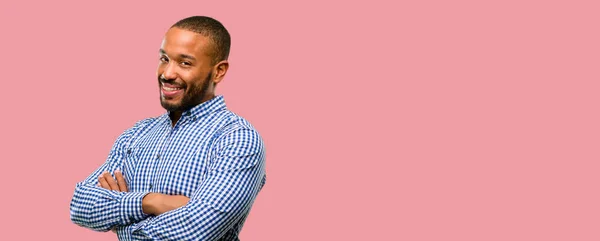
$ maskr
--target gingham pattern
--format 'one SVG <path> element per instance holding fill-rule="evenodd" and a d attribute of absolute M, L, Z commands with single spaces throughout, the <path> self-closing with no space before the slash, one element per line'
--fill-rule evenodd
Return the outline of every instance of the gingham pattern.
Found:
<path fill-rule="evenodd" d="M 106 231 L 116 229 L 119 240 L 238 240 L 238 235 L 257 194 L 265 182 L 265 155 L 263 141 L 257 132 L 247 121 L 227 110 L 223 97 L 218 96 L 185 112 L 173 128 L 167 112 L 161 116 L 140 121 L 133 127 L 125 131 L 116 141 L 105 163 L 82 182 L 77 184 L 70 207 L 72 221 L 78 225 L 99 231 Z M 141 199 L 149 192 L 189 196 L 191 199 L 187 206 L 156 216 L 147 215 L 142 212 Z M 114 172 L 121 169 L 129 186 L 129 192 L 110 191 L 99 187 L 97 177 L 104 171 Z"/>

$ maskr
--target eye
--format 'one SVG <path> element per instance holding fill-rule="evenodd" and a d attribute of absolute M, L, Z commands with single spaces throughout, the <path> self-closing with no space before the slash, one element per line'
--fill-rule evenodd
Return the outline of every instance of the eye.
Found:
<path fill-rule="evenodd" d="M 160 59 L 161 62 L 168 62 L 169 61 L 167 57 L 165 56 L 161 56 Z"/>
<path fill-rule="evenodd" d="M 189 62 L 182 62 L 181 64 L 184 66 L 191 66 L 191 63 Z"/>

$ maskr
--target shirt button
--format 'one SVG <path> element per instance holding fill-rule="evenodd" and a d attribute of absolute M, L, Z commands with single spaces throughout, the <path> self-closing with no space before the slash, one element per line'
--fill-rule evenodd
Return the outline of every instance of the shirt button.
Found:
<path fill-rule="evenodd" d="M 151 185 L 150 183 L 149 188 L 152 189 L 153 187 L 152 183 Z"/>
<path fill-rule="evenodd" d="M 160 160 L 160 154 L 157 154 L 157 160 Z"/>
<path fill-rule="evenodd" d="M 131 154 L 131 150 L 129 150 L 131 149 L 127 150 L 127 154 Z"/>

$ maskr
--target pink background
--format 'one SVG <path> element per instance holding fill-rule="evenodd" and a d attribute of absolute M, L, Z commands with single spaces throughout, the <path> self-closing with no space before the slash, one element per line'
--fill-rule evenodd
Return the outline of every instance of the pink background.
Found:
<path fill-rule="evenodd" d="M 140 119 L 164 113 L 159 104 L 155 72 L 158 61 L 157 53 L 164 31 L 177 20 L 192 15 L 210 15 L 223 22 L 232 35 L 231 69 L 217 91 L 224 95 L 230 109 L 252 121 L 267 143 L 268 182 L 259 196 L 241 234 L 242 240 L 600 240 L 599 180 L 600 22 L 598 1 L 420 1 L 367 1 L 354 2 L 284 1 L 212 1 L 141 3 L 122 1 L 88 3 L 4 1 L 0 4 L 2 103 L 1 133 L 2 240 L 117 240 L 113 233 L 98 233 L 73 225 L 69 219 L 69 203 L 75 184 L 103 163 L 116 137 Z"/>

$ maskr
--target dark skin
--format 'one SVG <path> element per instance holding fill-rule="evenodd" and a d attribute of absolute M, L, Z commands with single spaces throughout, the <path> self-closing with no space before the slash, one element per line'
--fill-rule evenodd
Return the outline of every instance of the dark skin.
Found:
<path fill-rule="evenodd" d="M 215 87 L 224 78 L 230 64 L 225 60 L 217 63 L 213 65 L 214 59 L 212 56 L 214 52 L 210 39 L 197 33 L 181 29 L 175 27 L 170 29 L 166 34 L 164 38 L 159 52 L 160 56 L 160 60 L 157 71 L 157 76 L 159 80 L 159 87 L 161 95 L 161 105 L 170 112 L 173 126 L 178 121 L 184 111 L 196 105 L 211 99 L 215 96 Z M 169 87 L 182 88 L 174 92 L 167 92 L 162 88 L 165 84 Z"/>
<path fill-rule="evenodd" d="M 183 112 L 194 106 L 209 100 L 215 96 L 216 85 L 223 79 L 229 66 L 227 59 L 214 64 L 213 52 L 213 45 L 209 38 L 194 32 L 175 27 L 168 30 L 164 38 L 159 52 L 160 60 L 157 71 L 161 96 L 161 105 L 169 111 L 173 127 L 180 118 Z M 182 195 L 169 195 L 158 193 L 149 193 L 142 199 L 142 209 L 145 214 L 158 215 L 184 206 L 189 202 L 190 198 Z M 106 189 L 124 192 L 128 192 L 128 187 L 123 173 L 118 170 L 114 172 L 115 179 L 109 172 L 105 172 L 99 176 L 99 186 Z"/>

